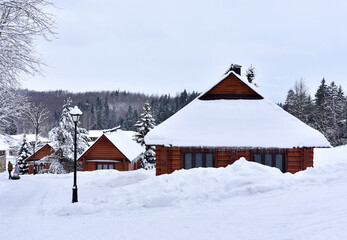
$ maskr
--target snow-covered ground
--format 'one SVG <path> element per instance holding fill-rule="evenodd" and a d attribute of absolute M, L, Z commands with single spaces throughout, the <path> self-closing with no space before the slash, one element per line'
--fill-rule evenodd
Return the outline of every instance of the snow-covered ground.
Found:
<path fill-rule="evenodd" d="M 149 239 L 206 239 L 210 240 L 223 239 L 261 239 L 288 240 L 292 239 L 319 240 L 347 239 L 347 147 L 315 150 L 315 167 L 296 174 L 282 174 L 279 170 L 249 162 L 242 159 L 227 168 L 181 170 L 169 175 L 154 177 L 154 171 L 119 172 L 112 170 L 78 173 L 79 203 L 71 204 L 73 175 L 39 175 L 23 176 L 17 181 L 7 180 L 7 173 L 0 173 L 0 239 L 36 239 Z"/>

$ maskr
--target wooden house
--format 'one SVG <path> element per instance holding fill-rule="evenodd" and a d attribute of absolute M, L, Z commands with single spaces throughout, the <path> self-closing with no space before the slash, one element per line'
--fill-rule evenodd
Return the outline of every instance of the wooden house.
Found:
<path fill-rule="evenodd" d="M 48 144 L 46 144 L 35 152 L 35 172 L 37 173 L 45 169 L 49 169 L 50 165 L 47 161 L 47 163 L 43 163 L 39 161 L 45 157 L 50 156 L 54 151 L 52 147 L 47 143 Z M 28 171 L 29 174 L 33 174 L 34 170 L 34 154 L 33 154 L 26 159 L 25 158 L 25 162 L 27 162 L 29 166 Z"/>
<path fill-rule="evenodd" d="M 293 173 L 313 166 L 313 152 L 315 147 L 330 147 L 329 143 L 321 133 L 305 124 L 263 96 L 255 86 L 242 79 L 240 75 L 240 66 L 236 65 L 221 78 L 218 83 L 203 93 L 185 107 L 149 132 L 145 138 L 145 143 L 156 147 L 156 175 L 175 172 L 175 170 L 199 167 L 224 167 L 243 157 L 250 161 L 278 168 L 283 172 L 289 172 Z"/>
<path fill-rule="evenodd" d="M 136 170 L 139 166 L 139 161 L 141 157 L 144 150 L 141 146 L 132 139 L 126 132 L 121 130 L 116 130 L 118 131 L 105 133 L 95 141 L 93 145 L 88 149 L 79 157 L 78 161 L 82 163 L 82 171 L 89 171 L 107 169 L 113 169 L 121 171 Z"/>

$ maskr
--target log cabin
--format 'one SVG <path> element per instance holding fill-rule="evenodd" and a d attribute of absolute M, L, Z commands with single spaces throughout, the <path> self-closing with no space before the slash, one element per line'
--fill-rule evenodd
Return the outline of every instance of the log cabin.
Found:
<path fill-rule="evenodd" d="M 84 152 L 77 160 L 82 163 L 82 171 L 88 171 L 108 169 L 113 169 L 121 171 L 135 170 L 139 168 L 139 160 L 141 159 L 144 148 L 134 141 L 131 136 L 124 131 L 118 129 L 117 131 L 105 133 L 95 141 L 93 145 Z"/>
<path fill-rule="evenodd" d="M 156 147 L 156 175 L 171 173 L 176 170 L 200 167 L 224 167 L 243 157 L 247 160 L 277 168 L 284 172 L 294 173 L 313 166 L 314 147 L 330 147 L 330 143 L 321 133 L 302 122 L 266 98 L 260 93 L 258 88 L 241 77 L 241 65 L 232 65 L 228 72 L 222 76 L 217 83 L 199 96 L 185 107 L 149 132 L 145 138 L 145 143 Z"/>
<path fill-rule="evenodd" d="M 38 173 L 43 170 L 48 170 L 50 166 L 50 163 L 47 162 L 43 163 L 39 161 L 45 157 L 50 156 L 53 152 L 54 154 L 54 149 L 48 143 L 46 144 L 35 152 L 35 173 Z M 34 154 L 33 154 L 24 160 L 28 165 L 28 174 L 33 174 L 34 172 Z"/>

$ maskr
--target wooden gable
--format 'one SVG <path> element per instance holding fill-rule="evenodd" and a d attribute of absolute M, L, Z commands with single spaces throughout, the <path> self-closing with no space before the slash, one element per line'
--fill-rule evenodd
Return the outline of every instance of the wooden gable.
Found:
<path fill-rule="evenodd" d="M 104 135 L 103 135 L 82 155 L 78 160 L 78 161 L 83 160 L 99 160 L 97 159 L 106 160 L 121 160 L 125 159 L 129 161 L 129 159 Z"/>
<path fill-rule="evenodd" d="M 216 85 L 198 99 L 203 100 L 208 100 L 229 99 L 263 99 L 263 97 L 256 92 L 236 76 L 236 73 L 232 72 L 227 76 L 227 77 L 222 80 Z"/>
<path fill-rule="evenodd" d="M 52 147 L 48 144 L 45 145 L 37 151 L 35 153 L 35 160 L 39 160 L 47 156 L 51 155 L 54 151 Z M 33 154 L 24 161 L 32 161 L 34 160 L 34 156 Z"/>

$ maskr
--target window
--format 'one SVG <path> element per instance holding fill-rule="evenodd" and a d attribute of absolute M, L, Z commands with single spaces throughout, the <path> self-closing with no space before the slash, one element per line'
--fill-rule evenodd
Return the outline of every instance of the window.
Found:
<path fill-rule="evenodd" d="M 185 153 L 184 156 L 184 169 L 196 168 L 201 167 L 213 167 L 214 165 L 214 158 L 212 153 L 204 153 L 198 152 L 196 153 Z"/>
<path fill-rule="evenodd" d="M 98 163 L 97 166 L 97 170 L 114 169 L 114 164 L 100 163 Z"/>
<path fill-rule="evenodd" d="M 254 153 L 253 156 L 253 161 L 258 163 L 272 167 L 275 167 L 279 169 L 283 172 L 285 171 L 284 156 L 284 154 L 282 153 L 272 153 L 266 152 L 268 153 Z"/>

